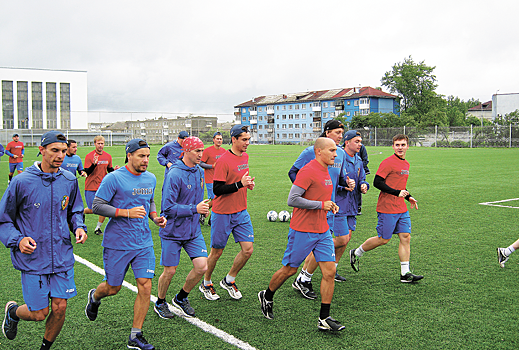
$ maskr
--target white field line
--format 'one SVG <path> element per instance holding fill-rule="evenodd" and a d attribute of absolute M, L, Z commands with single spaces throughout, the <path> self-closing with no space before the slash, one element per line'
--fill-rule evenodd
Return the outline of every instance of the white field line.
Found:
<path fill-rule="evenodd" d="M 498 201 L 490 202 L 483 202 L 478 204 L 483 205 L 494 206 L 498 207 L 511 208 L 519 209 L 519 206 L 514 206 L 506 205 L 494 204 L 497 203 L 502 203 L 511 201 L 515 201 L 519 200 L 519 198 L 513 198 L 511 199 L 502 200 Z"/>
<path fill-rule="evenodd" d="M 235 346 L 240 349 L 247 350 L 257 350 L 249 344 L 207 323 L 195 317 L 193 318 L 188 318 L 184 317 L 178 309 L 174 308 L 170 308 L 170 311 L 195 326 L 198 327 L 204 331 L 210 333 L 228 343 Z M 105 270 L 75 254 L 74 255 L 76 261 L 86 266 L 92 270 L 104 276 L 105 276 Z M 137 287 L 123 280 L 123 286 L 137 293 Z M 151 294 L 150 302 L 154 303 L 157 301 L 157 297 Z"/>

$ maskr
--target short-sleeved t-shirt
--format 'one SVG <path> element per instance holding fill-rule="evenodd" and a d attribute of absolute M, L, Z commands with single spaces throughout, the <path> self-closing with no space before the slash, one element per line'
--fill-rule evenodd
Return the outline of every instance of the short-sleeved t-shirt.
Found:
<path fill-rule="evenodd" d="M 91 174 L 86 178 L 85 183 L 85 191 L 97 191 L 103 179 L 107 173 L 107 168 L 112 168 L 112 157 L 106 152 L 104 152 L 100 155 L 97 154 L 95 150 L 86 155 L 85 160 L 85 168 L 89 168 L 93 164 L 94 156 L 98 156 L 98 161 L 96 166 Z"/>
<path fill-rule="evenodd" d="M 64 169 L 69 171 L 75 175 L 76 175 L 76 170 L 78 173 L 83 170 L 83 167 L 81 159 L 78 155 L 74 155 L 70 156 L 69 155 L 65 155 L 65 157 L 61 167 Z"/>
<path fill-rule="evenodd" d="M 410 164 L 404 159 L 399 159 L 396 155 L 392 155 L 384 160 L 379 167 L 376 174 L 377 175 L 385 179 L 385 183 L 390 187 L 397 190 L 405 190 L 406 188 L 409 172 Z M 408 210 L 404 198 L 395 196 L 381 191 L 379 195 L 377 206 L 377 212 L 389 214 L 395 214 L 404 213 Z"/>
<path fill-rule="evenodd" d="M 21 157 L 24 146 L 23 142 L 20 141 L 16 142 L 12 141 L 7 144 L 5 150 L 10 152 L 14 155 L 18 155 L 18 159 L 10 156 L 9 159 L 9 163 L 18 163 L 23 162 L 23 158 Z"/>
<path fill-rule="evenodd" d="M 105 176 L 95 196 L 108 202 L 108 204 L 118 209 L 129 209 L 140 206 L 143 206 L 146 211 L 146 215 L 143 219 L 122 217 L 110 218 L 104 233 L 103 238 L 102 246 L 106 248 L 121 250 L 135 250 L 153 246 L 153 242 L 149 226 L 150 202 L 153 197 L 156 184 L 156 179 L 155 175 L 147 171 L 138 175 L 131 173 L 127 167 L 123 167 Z"/>
<path fill-rule="evenodd" d="M 314 159 L 302 168 L 297 174 L 294 185 L 306 190 L 302 197 L 309 200 L 320 201 L 322 202 L 331 200 L 333 189 L 333 184 L 328 169 L 324 167 Z M 326 232 L 329 228 L 327 221 L 327 211 L 320 209 L 308 209 L 294 208 L 293 215 L 289 226 L 294 230 L 303 232 L 322 233 Z"/>
<path fill-rule="evenodd" d="M 215 162 L 227 151 L 221 147 L 217 150 L 214 146 L 214 145 L 205 149 L 203 153 L 201 161 L 205 163 L 210 165 L 215 164 Z M 205 184 L 206 183 L 213 183 L 214 169 L 214 168 L 210 169 L 204 169 Z"/>
<path fill-rule="evenodd" d="M 227 151 L 218 159 L 213 178 L 213 181 L 224 181 L 226 185 L 241 181 L 242 177 L 249 171 L 248 159 L 249 157 L 247 153 L 244 153 L 240 156 L 235 155 L 230 150 Z M 213 202 L 212 211 L 218 214 L 233 214 L 247 209 L 247 187 L 242 187 L 237 192 L 216 196 Z"/>

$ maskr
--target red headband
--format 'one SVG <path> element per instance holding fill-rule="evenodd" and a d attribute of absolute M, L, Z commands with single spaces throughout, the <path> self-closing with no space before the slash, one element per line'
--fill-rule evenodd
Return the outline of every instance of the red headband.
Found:
<path fill-rule="evenodd" d="M 203 143 L 198 137 L 192 136 L 187 138 L 182 142 L 182 150 L 185 152 L 189 152 L 196 149 L 203 148 L 204 148 L 204 144 Z"/>

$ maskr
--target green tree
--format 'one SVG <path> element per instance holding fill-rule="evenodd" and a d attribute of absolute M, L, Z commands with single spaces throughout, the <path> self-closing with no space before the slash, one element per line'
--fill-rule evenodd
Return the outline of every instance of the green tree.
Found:
<path fill-rule="evenodd" d="M 519 123 L 519 110 L 517 109 L 514 111 L 509 113 L 504 116 L 499 115 L 495 118 L 494 123 L 495 124 L 500 125 L 504 125 L 515 124 Z"/>

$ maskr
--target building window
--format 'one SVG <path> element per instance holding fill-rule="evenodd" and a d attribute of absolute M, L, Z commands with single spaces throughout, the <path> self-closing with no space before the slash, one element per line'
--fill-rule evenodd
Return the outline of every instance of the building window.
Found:
<path fill-rule="evenodd" d="M 280 134 L 278 132 L 277 134 L 277 138 L 279 139 L 280 138 Z"/>
<path fill-rule="evenodd" d="M 354 106 L 358 106 L 359 104 L 359 100 L 355 100 L 354 102 Z"/>
<path fill-rule="evenodd" d="M 299 119 L 299 114 L 295 114 L 295 119 Z"/>
<path fill-rule="evenodd" d="M 349 106 L 350 105 L 350 101 L 347 101 L 347 105 Z"/>
<path fill-rule="evenodd" d="M 29 125 L 29 119 L 28 96 L 28 81 L 17 81 L 17 99 L 18 121 L 18 129 L 28 129 Z"/>
<path fill-rule="evenodd" d="M 286 106 L 284 104 L 282 107 L 282 110 L 286 110 Z"/>
<path fill-rule="evenodd" d="M 324 102 L 323 104 L 323 108 L 327 108 L 328 106 L 328 102 Z"/>
<path fill-rule="evenodd" d="M 301 107 L 301 109 L 306 109 L 306 104 L 302 104 Z"/>
<path fill-rule="evenodd" d="M 287 106 L 289 107 L 289 110 L 292 110 L 292 105 Z"/>
<path fill-rule="evenodd" d="M 330 102 L 330 107 L 334 107 L 335 106 L 335 102 L 333 101 Z"/>
<path fill-rule="evenodd" d="M 263 120 L 263 116 L 259 116 L 259 121 L 262 121 Z"/>
<path fill-rule="evenodd" d="M 300 138 L 300 134 L 299 133 L 295 133 L 295 138 L 298 139 Z"/>
<path fill-rule="evenodd" d="M 242 121 L 246 121 L 246 117 L 242 117 Z"/>
<path fill-rule="evenodd" d="M 56 83 L 52 83 L 46 82 L 46 99 L 47 121 L 47 129 L 57 129 L 57 102 L 56 87 Z"/>
<path fill-rule="evenodd" d="M 2 104 L 3 126 L 4 129 L 14 129 L 14 113 L 13 90 L 13 81 L 2 81 Z"/>
<path fill-rule="evenodd" d="M 299 128 L 300 124 L 295 124 L 295 128 Z"/>
<path fill-rule="evenodd" d="M 277 104 L 276 109 L 279 110 L 279 105 L 278 106 Z"/>
<path fill-rule="evenodd" d="M 301 117 L 302 119 L 306 119 L 306 114 L 302 114 Z"/>
<path fill-rule="evenodd" d="M 282 115 L 282 119 L 285 120 L 286 120 L 286 115 Z"/>
<path fill-rule="evenodd" d="M 279 115 L 278 114 L 276 119 L 279 119 Z"/>
<path fill-rule="evenodd" d="M 293 134 L 291 133 L 289 133 L 289 139 L 293 139 Z"/>
<path fill-rule="evenodd" d="M 42 82 L 31 82 L 32 92 L 32 129 L 43 129 L 43 109 L 42 86 Z"/>
<path fill-rule="evenodd" d="M 361 98 L 360 100 L 360 104 L 369 104 L 369 99 L 367 98 Z"/>
<path fill-rule="evenodd" d="M 303 130 L 305 127 L 306 129 L 306 125 L 304 122 L 302 125 Z"/>
<path fill-rule="evenodd" d="M 282 136 L 282 138 L 286 139 L 287 138 L 287 134 L 285 133 L 283 133 Z"/>
<path fill-rule="evenodd" d="M 262 107 L 259 107 L 258 110 L 260 112 L 262 112 Z"/>
<path fill-rule="evenodd" d="M 259 125 L 258 128 L 261 129 L 263 128 L 263 125 Z"/>
<path fill-rule="evenodd" d="M 286 124 L 282 124 L 282 129 L 286 129 Z"/>

